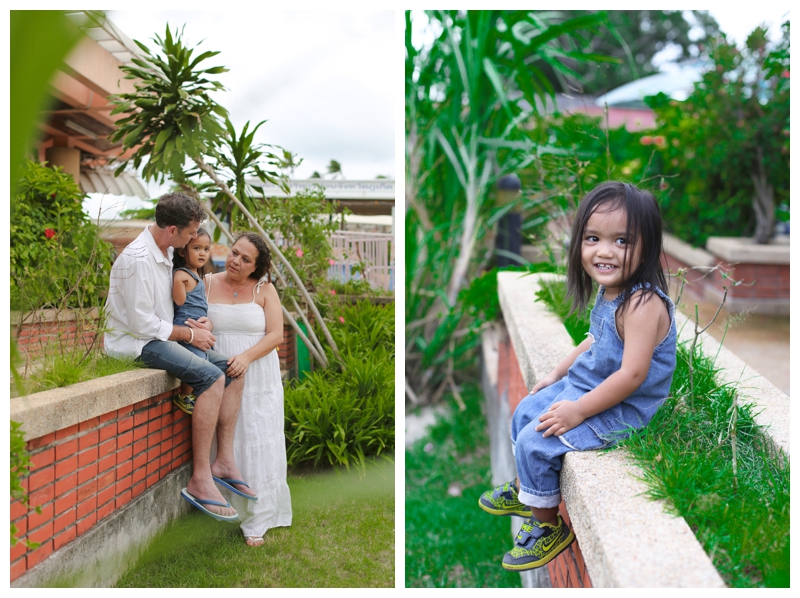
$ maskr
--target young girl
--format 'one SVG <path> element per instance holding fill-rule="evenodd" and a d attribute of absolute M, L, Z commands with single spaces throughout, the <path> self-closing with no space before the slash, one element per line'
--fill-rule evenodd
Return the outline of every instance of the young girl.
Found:
<path fill-rule="evenodd" d="M 574 310 L 583 311 L 591 298 L 593 280 L 599 287 L 587 339 L 537 384 L 518 406 L 512 419 L 512 436 L 518 479 L 483 493 L 478 505 L 490 514 L 526 517 L 512 550 L 503 557 L 503 568 L 510 570 L 526 570 L 544 566 L 573 542 L 574 535 L 557 512 L 561 501 L 559 474 L 565 452 L 595 450 L 617 443 L 632 430 L 646 426 L 669 392 L 676 361 L 676 330 L 673 304 L 667 295 L 667 283 L 659 261 L 662 253 L 662 226 L 659 208 L 652 195 L 626 183 L 606 182 L 594 189 L 582 200 L 572 228 L 567 283 Z"/>
<path fill-rule="evenodd" d="M 175 250 L 173 257 L 174 270 L 173 277 L 174 325 L 184 325 L 189 318 L 197 320 L 202 317 L 207 317 L 208 307 L 203 279 L 205 272 L 205 265 L 210 258 L 210 248 L 211 240 L 208 232 L 200 228 L 195 239 L 191 241 L 183 248 Z M 196 398 L 193 394 L 193 389 L 183 382 L 177 397 L 173 397 L 173 404 L 185 413 L 192 415 Z M 179 342 L 182 346 L 203 359 L 208 359 L 205 352 L 185 342 Z"/>

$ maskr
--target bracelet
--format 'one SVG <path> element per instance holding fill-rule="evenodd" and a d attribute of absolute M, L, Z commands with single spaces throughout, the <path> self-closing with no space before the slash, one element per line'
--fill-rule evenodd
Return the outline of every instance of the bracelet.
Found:
<path fill-rule="evenodd" d="M 191 345 L 194 339 L 194 333 L 192 328 L 191 327 L 189 328 L 191 335 L 191 337 L 188 343 L 189 344 Z"/>

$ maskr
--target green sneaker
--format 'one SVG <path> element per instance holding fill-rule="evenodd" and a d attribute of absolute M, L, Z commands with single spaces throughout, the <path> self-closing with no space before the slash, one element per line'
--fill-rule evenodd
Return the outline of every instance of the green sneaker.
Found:
<path fill-rule="evenodd" d="M 196 398 L 194 394 L 182 395 L 178 394 L 177 396 L 173 397 L 172 401 L 175 406 L 182 411 L 188 415 L 192 415 L 195 405 Z"/>
<path fill-rule="evenodd" d="M 563 521 L 559 513 L 557 525 L 541 522 L 532 517 L 525 521 L 515 539 L 515 547 L 504 556 L 502 565 L 505 569 L 515 571 L 527 570 L 541 567 L 549 562 L 566 549 L 575 539 L 574 533 Z"/>
<path fill-rule="evenodd" d="M 514 482 L 512 481 L 485 492 L 481 496 L 479 500 L 479 506 L 485 511 L 491 514 L 498 515 L 516 515 L 522 517 L 531 517 L 532 513 L 531 508 L 523 504 L 519 501 Z"/>

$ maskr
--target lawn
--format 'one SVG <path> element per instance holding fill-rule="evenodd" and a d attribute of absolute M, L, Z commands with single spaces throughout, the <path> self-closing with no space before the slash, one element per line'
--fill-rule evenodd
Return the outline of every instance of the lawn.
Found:
<path fill-rule="evenodd" d="M 218 522 L 196 511 L 178 519 L 156 536 L 132 568 L 121 577 L 115 587 L 230 587 L 253 588 L 282 587 L 394 587 L 395 544 L 394 521 L 395 500 L 394 464 L 381 460 L 368 463 L 366 474 L 362 478 L 357 471 L 329 470 L 323 472 L 291 473 L 288 479 L 292 497 L 293 522 L 291 527 L 271 529 L 266 533 L 264 547 L 251 548 L 245 545 L 238 525 Z"/>
<path fill-rule="evenodd" d="M 483 394 L 476 385 L 468 385 L 461 390 L 466 410 L 460 411 L 456 408 L 430 428 L 427 436 L 415 443 L 406 451 L 405 546 L 405 587 L 521 587 L 520 574 L 505 571 L 501 565 L 503 555 L 514 546 L 508 517 L 492 517 L 477 507 L 480 494 L 491 486 L 491 468 L 486 419 L 482 412 Z"/>

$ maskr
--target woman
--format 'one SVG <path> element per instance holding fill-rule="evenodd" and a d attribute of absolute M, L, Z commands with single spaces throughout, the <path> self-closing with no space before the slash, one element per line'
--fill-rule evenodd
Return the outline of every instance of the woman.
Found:
<path fill-rule="evenodd" d="M 269 528 L 290 525 L 292 517 L 290 492 L 286 480 L 286 459 L 284 429 L 284 397 L 277 351 L 283 337 L 283 319 L 280 300 L 274 285 L 270 282 L 271 256 L 263 237 L 254 233 L 243 233 L 236 239 L 226 260 L 226 270 L 207 278 L 209 311 L 208 316 L 213 324 L 217 351 L 230 356 L 228 374 L 235 377 L 245 376 L 241 407 L 233 439 L 235 462 L 239 465 L 245 485 L 229 479 L 219 482 L 231 490 L 231 500 L 240 516 L 242 530 L 248 547 L 264 545 L 263 536 Z M 258 500 L 248 498 L 254 491 Z"/>

